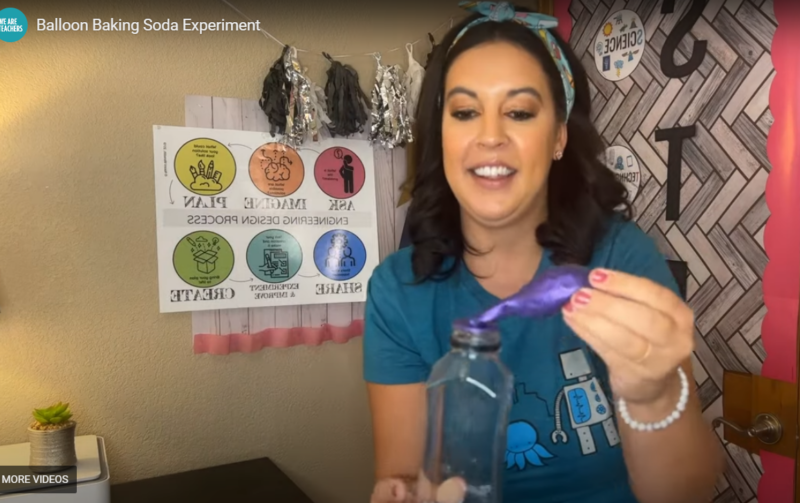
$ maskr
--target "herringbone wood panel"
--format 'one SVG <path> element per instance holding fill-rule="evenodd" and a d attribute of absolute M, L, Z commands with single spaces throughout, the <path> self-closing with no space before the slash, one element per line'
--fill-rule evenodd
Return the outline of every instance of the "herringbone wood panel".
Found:
<path fill-rule="evenodd" d="M 766 137 L 773 120 L 768 106 L 770 85 L 774 76 L 769 50 L 776 26 L 771 0 L 709 0 L 701 18 L 682 41 L 675 57 L 677 65 L 689 60 L 694 40 L 707 40 L 707 53 L 699 69 L 680 80 L 666 78 L 660 70 L 660 52 L 669 33 L 689 7 L 691 0 L 676 0 L 672 14 L 661 14 L 661 0 L 572 0 L 570 10 L 574 23 L 571 41 L 589 74 L 594 121 L 609 144 L 627 146 L 637 155 L 642 171 L 640 190 L 633 204 L 637 223 L 654 239 L 667 258 L 688 262 L 688 300 L 696 315 L 694 367 L 699 396 L 708 420 L 722 413 L 722 369 L 760 373 L 765 354 L 761 341 L 761 325 L 765 312 L 761 286 L 767 259 L 763 242 L 764 226 L 769 215 L 765 199 L 766 180 L 771 167 L 766 154 Z M 617 83 L 605 80 L 595 68 L 593 53 L 594 39 L 608 15 L 622 9 L 637 11 L 646 28 L 647 45 L 638 68 L 627 78 Z M 758 457 L 723 441 L 727 455 L 725 476 L 718 481 L 716 502 L 754 502 L 762 469 Z M 696 124 L 696 136 L 683 144 L 680 213 L 679 221 L 666 221 L 667 142 L 655 142 L 655 131 L 659 129 Z"/>

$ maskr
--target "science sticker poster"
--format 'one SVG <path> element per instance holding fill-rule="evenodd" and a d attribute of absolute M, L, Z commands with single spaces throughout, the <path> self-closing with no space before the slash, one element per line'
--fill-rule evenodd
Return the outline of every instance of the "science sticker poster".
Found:
<path fill-rule="evenodd" d="M 604 78 L 611 81 L 619 81 L 628 77 L 636 68 L 640 64 L 645 46 L 646 36 L 644 24 L 635 11 L 627 10 L 621 10 L 610 15 L 596 35 L 594 56 L 597 69 Z"/>
<path fill-rule="evenodd" d="M 367 282 L 379 261 L 373 152 L 368 140 L 329 139 L 293 149 L 269 133 L 167 126 L 153 126 L 160 312 L 164 313 L 237 308 L 359 302 L 365 301 Z"/>

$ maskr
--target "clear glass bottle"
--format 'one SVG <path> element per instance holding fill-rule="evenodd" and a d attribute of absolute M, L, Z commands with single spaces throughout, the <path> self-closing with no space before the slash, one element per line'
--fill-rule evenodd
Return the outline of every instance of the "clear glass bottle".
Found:
<path fill-rule="evenodd" d="M 502 503 L 502 461 L 506 446 L 506 432 L 513 387 L 513 375 L 499 359 L 500 335 L 496 327 L 466 323 L 455 323 L 451 338 L 451 350 L 435 364 L 427 383 L 427 414 L 428 421 L 423 474 L 434 487 L 454 477 L 459 477 L 466 482 L 467 490 L 463 503 Z"/>

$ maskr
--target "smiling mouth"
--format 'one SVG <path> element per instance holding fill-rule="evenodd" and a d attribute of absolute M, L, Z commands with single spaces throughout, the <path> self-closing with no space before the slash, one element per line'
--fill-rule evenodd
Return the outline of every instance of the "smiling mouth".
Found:
<path fill-rule="evenodd" d="M 501 165 L 495 165 L 493 166 L 482 166 L 470 169 L 469 171 L 477 177 L 492 180 L 496 180 L 509 177 L 516 173 L 516 169 Z"/>

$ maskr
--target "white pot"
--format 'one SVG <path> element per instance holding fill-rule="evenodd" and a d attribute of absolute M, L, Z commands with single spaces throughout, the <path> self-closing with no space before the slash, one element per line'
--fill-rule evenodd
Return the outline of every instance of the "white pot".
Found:
<path fill-rule="evenodd" d="M 50 430 L 39 430 L 28 427 L 28 435 L 30 443 L 30 466 L 34 472 L 43 473 L 59 471 L 69 467 L 78 465 L 75 446 L 75 436 L 76 424 L 73 420 L 68 425 L 62 428 Z"/>

